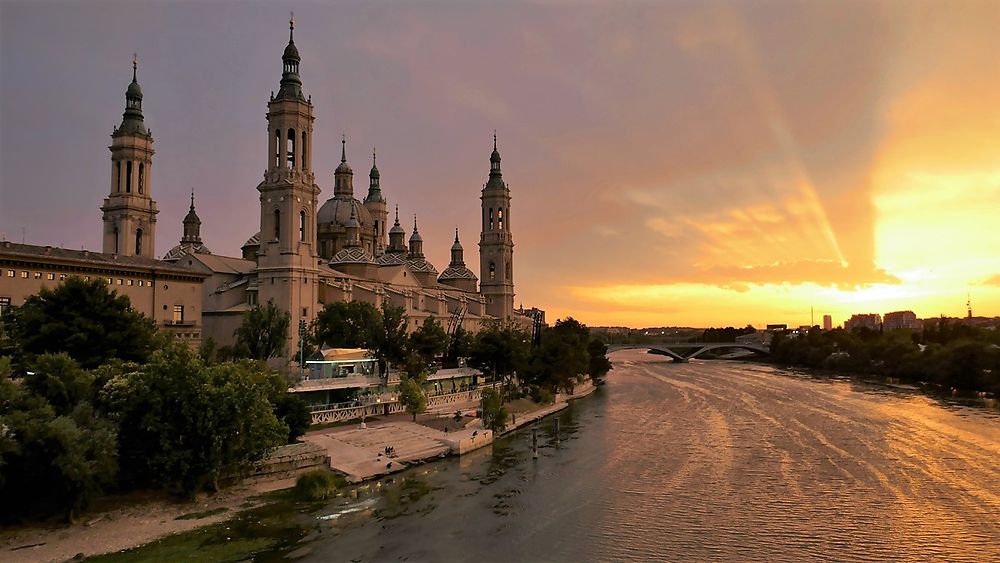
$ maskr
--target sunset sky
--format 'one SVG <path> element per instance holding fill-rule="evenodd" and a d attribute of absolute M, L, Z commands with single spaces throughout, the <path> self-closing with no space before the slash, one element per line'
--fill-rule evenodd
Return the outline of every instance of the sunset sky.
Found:
<path fill-rule="evenodd" d="M 242 242 L 259 230 L 258 185 L 265 167 L 267 98 L 278 86 L 289 11 L 294 9 L 304 91 L 315 103 L 314 164 L 324 201 L 330 197 L 343 132 L 360 197 L 366 192 L 371 149 L 376 145 L 383 192 L 410 228 L 417 213 L 428 259 L 443 270 L 455 227 L 460 228 L 469 266 L 478 271 L 479 191 L 487 178 L 495 128 L 511 193 L 517 303 L 547 309 L 550 321 L 570 314 L 591 325 L 739 325 L 784 322 L 798 326 L 831 313 L 838 324 L 851 314 L 911 309 L 919 316 L 964 316 L 967 294 L 977 315 L 1000 316 L 1000 2 L 936 1 L 553 2 L 498 5 L 492 2 L 65 2 L 0 0 L 0 230 L 8 240 L 100 250 L 101 205 L 110 185 L 109 135 L 121 119 L 133 52 L 138 52 L 145 118 L 155 139 L 152 190 L 158 204 L 157 255 L 178 243 L 190 189 L 195 188 L 204 242 L 215 254 L 238 255 Z"/>

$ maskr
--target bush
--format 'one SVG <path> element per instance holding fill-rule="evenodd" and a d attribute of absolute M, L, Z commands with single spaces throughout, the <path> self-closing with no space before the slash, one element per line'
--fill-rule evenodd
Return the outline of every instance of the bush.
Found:
<path fill-rule="evenodd" d="M 530 391 L 530 396 L 533 401 L 540 404 L 550 404 L 554 402 L 555 398 L 554 394 L 550 390 L 537 385 L 532 385 Z"/>
<path fill-rule="evenodd" d="M 346 484 L 346 479 L 342 476 L 338 475 L 326 470 L 319 469 L 310 471 L 301 475 L 297 480 L 294 490 L 296 497 L 305 501 L 314 501 L 325 500 L 336 496 L 337 490 Z"/>

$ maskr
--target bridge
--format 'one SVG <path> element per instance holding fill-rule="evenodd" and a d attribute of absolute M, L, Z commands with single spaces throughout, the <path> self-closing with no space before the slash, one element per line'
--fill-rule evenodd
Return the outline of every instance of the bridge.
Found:
<path fill-rule="evenodd" d="M 677 343 L 654 343 L 639 345 L 640 344 L 609 347 L 609 351 L 614 350 L 637 349 L 647 349 L 649 353 L 670 357 L 675 362 L 684 363 L 705 353 L 714 350 L 726 349 L 743 350 L 759 355 L 769 355 L 769 348 L 760 344 L 729 342 L 716 342 L 712 343 L 696 342 L 679 342 Z"/>

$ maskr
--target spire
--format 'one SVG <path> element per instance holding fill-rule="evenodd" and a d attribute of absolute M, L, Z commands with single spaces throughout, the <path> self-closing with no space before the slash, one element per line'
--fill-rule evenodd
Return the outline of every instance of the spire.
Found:
<path fill-rule="evenodd" d="M 353 199 L 353 171 L 346 159 L 346 135 L 342 135 L 342 150 L 341 161 L 335 170 L 335 177 L 334 196 L 343 199 Z"/>
<path fill-rule="evenodd" d="M 369 191 L 365 199 L 365 203 L 375 203 L 377 202 L 384 203 L 385 201 L 380 189 L 380 173 L 376 165 L 376 152 L 374 147 L 372 152 L 373 164 L 369 176 L 370 180 Z"/>
<path fill-rule="evenodd" d="M 451 248 L 451 262 L 449 265 L 450 268 L 465 268 L 464 257 L 464 250 L 459 240 L 459 232 L 456 226 L 454 243 Z"/>
<path fill-rule="evenodd" d="M 181 244 L 188 243 L 201 243 L 200 234 L 200 228 L 201 222 L 195 210 L 194 197 L 194 190 L 192 187 L 190 198 L 190 208 L 188 213 L 183 220 L 183 236 L 181 240 Z"/>
<path fill-rule="evenodd" d="M 494 142 L 494 146 L 490 158 L 491 166 L 490 175 L 492 176 L 497 175 L 498 177 L 501 173 L 500 166 L 501 158 L 497 148 L 497 136 L 495 130 L 493 137 Z"/>
<path fill-rule="evenodd" d="M 301 80 L 299 76 L 299 70 L 300 56 L 293 39 L 294 31 L 294 13 L 289 21 L 289 41 L 282 55 L 283 63 L 283 71 L 278 94 L 274 99 L 277 100 L 293 100 L 306 101 L 301 89 Z"/>
<path fill-rule="evenodd" d="M 133 78 L 126 91 L 126 106 L 123 116 L 122 122 L 116 133 L 131 133 L 135 134 L 148 135 L 149 133 L 144 124 L 142 109 L 142 104 L 143 94 L 140 86 L 137 80 L 137 71 L 138 59 L 137 54 L 133 54 L 132 64 L 133 68 Z"/>
<path fill-rule="evenodd" d="M 414 216 L 414 226 L 413 231 L 409 239 L 409 254 L 410 258 L 423 258 L 422 245 L 422 238 L 418 230 L 416 213 Z"/>
<path fill-rule="evenodd" d="M 395 220 L 393 227 L 389 230 L 389 246 L 386 252 L 391 253 L 400 254 L 406 251 L 405 242 L 404 244 L 405 231 L 400 225 L 398 209 L 398 205 L 396 205 Z"/>

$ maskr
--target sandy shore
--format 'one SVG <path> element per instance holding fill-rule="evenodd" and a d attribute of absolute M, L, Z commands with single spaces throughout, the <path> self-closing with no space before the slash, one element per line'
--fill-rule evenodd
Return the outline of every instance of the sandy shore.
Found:
<path fill-rule="evenodd" d="M 165 536 L 194 529 L 228 519 L 238 511 L 262 504 L 257 498 L 263 493 L 294 486 L 294 478 L 233 487 L 212 495 L 201 496 L 194 502 L 172 502 L 166 499 L 136 502 L 118 508 L 87 514 L 81 522 L 74 525 L 38 525 L 0 529 L 0 561 L 9 562 L 65 561 L 81 554 L 91 556 L 127 549 L 145 544 Z M 177 520 L 181 516 L 224 508 L 228 510 L 207 517 Z"/>

